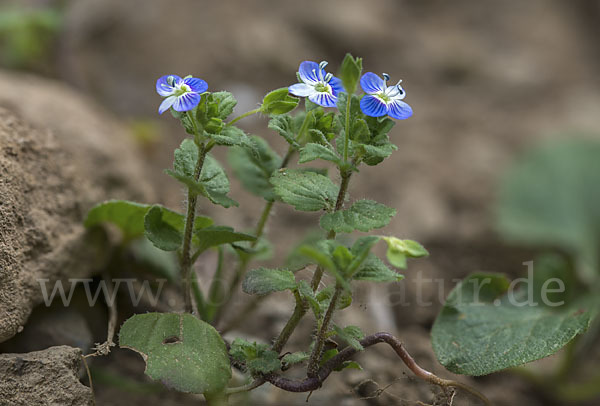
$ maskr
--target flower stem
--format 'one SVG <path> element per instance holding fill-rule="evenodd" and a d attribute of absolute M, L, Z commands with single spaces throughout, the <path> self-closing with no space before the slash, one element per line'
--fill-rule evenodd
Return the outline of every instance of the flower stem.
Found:
<path fill-rule="evenodd" d="M 230 126 L 244 118 L 245 118 L 254 114 L 256 114 L 260 112 L 261 110 L 261 108 L 256 108 L 258 109 L 251 110 L 235 118 L 226 125 L 229 126 Z"/>
<path fill-rule="evenodd" d="M 351 94 L 347 94 L 346 108 L 345 125 L 344 148 L 343 157 L 344 163 L 347 163 L 348 159 L 349 140 L 350 132 L 350 108 L 351 104 L 352 96 Z"/>
<path fill-rule="evenodd" d="M 304 299 L 299 303 L 297 301 L 294 311 L 292 315 L 275 341 L 272 347 L 273 351 L 281 352 L 293 332 L 308 309 L 308 305 Z M 348 189 L 350 179 L 352 172 L 344 170 L 341 173 L 342 180 L 338 194 L 334 211 L 338 211 L 342 208 Z M 311 281 L 311 288 L 316 291 L 322 278 L 324 270 L 322 267 L 318 266 Z M 336 235 L 335 231 L 330 231 L 327 237 L 329 239 L 334 239 Z"/>
<path fill-rule="evenodd" d="M 186 312 L 191 313 L 193 312 L 191 293 L 192 288 L 191 283 L 191 270 L 193 263 L 190 251 L 191 246 L 192 234 L 196 212 L 197 195 L 188 188 L 188 200 L 186 220 L 184 231 L 184 235 L 181 262 L 182 280 L 185 309 Z M 198 157 L 194 174 L 194 181 L 199 181 L 206 155 L 212 147 L 211 143 L 207 144 L 197 144 L 198 148 Z"/>
<path fill-rule="evenodd" d="M 307 377 L 316 377 L 319 367 L 319 363 L 326 337 L 333 314 L 336 309 L 339 297 L 343 290 L 342 286 L 338 283 L 336 283 L 335 289 L 326 312 L 320 328 L 318 332 L 316 342 L 312 351 L 307 369 Z"/>

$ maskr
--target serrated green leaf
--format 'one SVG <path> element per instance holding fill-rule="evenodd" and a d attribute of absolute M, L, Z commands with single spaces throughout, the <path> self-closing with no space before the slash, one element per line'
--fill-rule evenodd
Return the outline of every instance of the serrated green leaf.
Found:
<path fill-rule="evenodd" d="M 233 228 L 224 226 L 211 226 L 195 230 L 194 231 L 195 242 L 199 251 L 203 251 L 211 247 L 225 244 L 229 244 L 241 241 L 254 241 L 256 237 L 243 233 L 235 232 Z"/>
<path fill-rule="evenodd" d="M 373 254 L 369 254 L 366 259 L 358 270 L 353 276 L 353 280 L 358 280 L 376 282 L 396 282 L 404 279 L 404 276 L 388 268 L 378 257 Z"/>
<path fill-rule="evenodd" d="M 281 200 L 288 204 L 292 205 L 296 210 L 305 211 L 331 210 L 335 204 L 338 192 L 338 188 L 328 177 L 312 172 L 303 171 L 288 169 L 283 169 L 272 175 L 270 182 L 274 187 L 274 191 Z"/>
<path fill-rule="evenodd" d="M 225 388 L 232 375 L 227 348 L 219 333 L 210 325 L 189 314 L 148 313 L 133 316 L 124 323 L 120 330 L 119 343 L 122 348 L 129 348 L 141 354 L 146 364 L 146 374 L 153 379 L 162 381 L 166 385 L 182 392 L 201 393 L 216 393 Z"/>
<path fill-rule="evenodd" d="M 329 306 L 332 297 L 334 293 L 335 287 L 333 286 L 328 286 L 318 292 L 315 296 L 319 303 L 320 309 L 327 309 Z M 336 309 L 339 310 L 346 308 L 350 306 L 352 302 L 352 296 L 349 290 L 345 290 L 338 296 L 338 300 L 336 305 Z"/>
<path fill-rule="evenodd" d="M 360 340 L 364 339 L 364 334 L 360 328 L 356 326 L 347 326 L 342 328 L 334 324 L 334 330 L 337 336 L 348 343 L 351 347 L 359 351 L 364 350 L 364 347 L 360 344 Z"/>
<path fill-rule="evenodd" d="M 310 354 L 306 352 L 295 352 L 293 353 L 289 353 L 285 355 L 284 356 L 281 361 L 282 363 L 286 368 L 292 365 L 300 363 L 306 361 L 310 358 Z"/>
<path fill-rule="evenodd" d="M 390 156 L 396 149 L 397 151 L 397 146 L 391 143 L 383 143 L 385 144 L 378 145 L 356 144 L 354 150 L 358 152 L 360 156 L 365 163 L 370 166 L 374 166 L 382 162 L 386 158 Z"/>
<path fill-rule="evenodd" d="M 253 374 L 266 374 L 277 371 L 281 368 L 281 362 L 279 359 L 279 355 L 274 351 L 270 350 L 268 345 L 255 342 L 251 343 L 240 338 L 236 338 L 231 345 L 230 352 L 231 356 L 236 360 L 245 364 L 249 371 Z"/>
<path fill-rule="evenodd" d="M 342 161 L 335 151 L 329 146 L 323 145 L 316 143 L 307 143 L 300 151 L 300 156 L 299 163 L 304 163 L 312 161 L 317 159 L 321 159 L 335 163 L 337 165 L 341 165 Z M 328 140 L 324 139 L 325 143 Z"/>
<path fill-rule="evenodd" d="M 231 148 L 228 155 L 228 161 L 236 176 L 247 190 L 254 194 L 262 197 L 268 201 L 276 200 L 270 180 L 271 175 L 281 166 L 282 159 L 277 153 L 272 150 L 264 139 L 255 136 L 251 138 L 255 145 L 255 151 L 240 147 Z"/>
<path fill-rule="evenodd" d="M 349 52 L 344 58 L 341 65 L 340 72 L 340 78 L 345 89 L 347 93 L 352 94 L 356 91 L 357 86 L 362 70 L 362 58 L 354 58 Z"/>
<path fill-rule="evenodd" d="M 252 151 L 253 145 L 250 141 L 249 137 L 245 134 L 243 130 L 235 126 L 225 126 L 213 132 L 205 132 L 206 137 L 212 139 L 217 145 L 230 146 L 243 146 L 248 149 Z"/>
<path fill-rule="evenodd" d="M 320 220 L 320 226 L 327 231 L 334 231 L 337 233 L 349 233 L 357 230 L 365 232 L 386 226 L 392 218 L 396 214 L 396 210 L 371 200 L 359 200 L 352 205 L 349 209 L 337 211 L 333 213 L 327 213 L 322 216 Z"/>
<path fill-rule="evenodd" d="M 194 176 L 198 155 L 198 148 L 192 139 L 185 139 L 181 144 L 179 148 L 175 150 L 175 156 L 173 170 L 167 170 L 166 173 L 178 180 L 188 187 L 191 193 L 199 194 L 205 196 L 212 202 L 220 205 L 226 208 L 239 205 L 238 203 L 228 197 L 229 189 L 229 181 L 223 169 L 218 162 L 211 156 L 207 154 L 204 161 L 200 177 L 198 181 L 194 180 Z"/>
<path fill-rule="evenodd" d="M 242 285 L 242 290 L 248 294 L 265 295 L 273 292 L 296 289 L 297 285 L 294 275 L 292 272 L 286 269 L 269 269 L 260 267 L 247 272 Z"/>
<path fill-rule="evenodd" d="M 346 275 L 349 266 L 354 258 L 354 255 L 351 254 L 347 247 L 342 245 L 338 245 L 334 250 L 331 255 L 337 269 L 344 275 Z"/>
<path fill-rule="evenodd" d="M 150 241 L 158 248 L 165 251 L 174 251 L 181 247 L 183 239 L 182 233 L 177 229 L 163 219 L 163 208 L 159 206 L 153 206 L 147 213 L 144 219 L 145 234 L 149 241 Z"/>
<path fill-rule="evenodd" d="M 212 99 L 218 106 L 216 117 L 220 118 L 222 120 L 226 120 L 233 111 L 237 103 L 237 101 L 231 92 L 221 91 L 212 93 Z"/>
<path fill-rule="evenodd" d="M 591 320 L 593 304 L 582 302 L 556 307 L 549 307 L 540 302 L 536 305 L 522 305 L 522 298 L 515 299 L 522 291 L 509 290 L 510 282 L 502 274 L 476 273 L 469 276 L 453 289 L 435 322 L 432 331 L 432 344 L 437 357 L 441 364 L 454 373 L 477 376 L 483 375 L 536 360 L 553 354 L 575 337 L 587 329 Z"/>
<path fill-rule="evenodd" d="M 292 118 L 289 114 L 283 114 L 279 115 L 276 115 L 271 118 L 268 124 L 268 128 L 275 131 L 281 135 L 289 144 L 295 148 L 299 147 L 298 143 L 295 139 L 295 134 L 296 134 Z"/>
<path fill-rule="evenodd" d="M 261 107 L 261 112 L 265 114 L 274 115 L 278 115 L 287 113 L 295 109 L 299 102 L 298 98 L 289 95 L 288 87 L 275 90 L 267 94 L 264 98 Z"/>

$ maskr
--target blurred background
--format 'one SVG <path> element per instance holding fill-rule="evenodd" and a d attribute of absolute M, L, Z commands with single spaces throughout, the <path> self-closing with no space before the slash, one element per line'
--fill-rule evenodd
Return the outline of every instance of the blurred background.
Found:
<path fill-rule="evenodd" d="M 344 316 L 367 331 L 389 330 L 404 340 L 415 358 L 436 372 L 452 376 L 436 363 L 428 333 L 441 303 L 436 299 L 451 290 L 452 280 L 476 271 L 504 272 L 514 277 L 526 272 L 522 263 L 549 249 L 573 260 L 586 283 L 597 284 L 600 219 L 598 194 L 600 154 L 580 159 L 577 151 L 597 148 L 600 137 L 600 0 L 453 0 L 404 1 L 396 0 L 211 1 L 185 0 L 1 0 L 0 5 L 0 61 L 3 81 L 27 81 L 32 74 L 78 90 L 123 128 L 142 154 L 144 171 L 158 201 L 174 209 L 182 209 L 181 187 L 162 173 L 172 162 L 172 152 L 184 135 L 174 118 L 156 114 L 161 99 L 155 92 L 155 79 L 165 74 L 193 75 L 209 82 L 209 90 L 229 90 L 238 98 L 237 114 L 257 107 L 267 91 L 296 83 L 295 72 L 302 60 L 327 61 L 335 72 L 346 52 L 362 57 L 365 70 L 401 79 L 415 116 L 398 123 L 390 135 L 399 150 L 379 167 L 362 169 L 352 180 L 351 199 L 370 197 L 399 211 L 384 233 L 421 241 L 432 255 L 409 268 L 402 287 L 365 288 L 353 313 Z M 364 370 L 341 373 L 310 399 L 315 404 L 384 405 L 411 404 L 431 398 L 431 389 L 415 381 L 383 349 L 361 359 Z M 143 380 L 143 364 L 132 354 L 116 353 L 96 363 L 98 405 L 177 404 L 195 404 L 197 400 L 162 390 Z M 551 394 L 530 375 L 507 372 L 468 381 L 501 405 L 597 404 L 598 388 L 573 397 Z M 267 228 L 279 259 L 317 223 L 317 215 L 296 212 L 280 204 Z M 242 204 L 240 209 L 205 208 L 220 222 L 241 229 L 253 228 L 264 202 L 246 193 L 233 178 L 232 196 Z M 291 308 L 275 299 L 259 309 L 261 321 L 252 326 L 237 325 L 237 333 L 268 340 L 286 320 Z M 305 397 L 262 388 L 245 404 L 304 404 Z M 541 222 L 567 217 L 537 233 L 519 229 L 514 223 L 529 224 L 510 214 L 525 207 L 526 213 L 549 213 Z M 264 136 L 281 153 L 286 147 L 274 132 L 266 129 L 267 118 L 253 117 L 241 123 L 246 131 Z M 552 143 L 554 150 L 538 164 L 529 165 L 526 185 L 514 185 L 525 176 L 519 169 L 536 148 L 546 148 Z M 552 230 L 561 230 L 574 212 L 587 214 L 576 222 L 573 238 L 552 238 Z M 569 153 L 567 174 L 548 179 L 566 149 Z M 567 193 L 578 202 L 555 208 L 550 202 Z M 417 285 L 434 306 L 415 305 Z M 590 366 L 600 360 L 598 345 L 587 350 Z M 555 366 L 551 358 L 531 367 L 536 373 Z M 406 298 L 407 305 L 372 299 L 381 296 Z M 29 103 L 0 96 L 0 107 Z M 46 120 L 77 121 L 81 117 L 53 115 Z M 367 399 L 378 388 L 395 383 L 380 396 Z M 448 282 L 442 287 L 422 281 L 436 277 Z M 583 365 L 578 369 L 585 377 L 599 373 Z M 456 404 L 476 404 L 474 400 L 460 398 Z M 560 143 L 578 143 L 574 150 Z M 225 161 L 223 150 L 214 153 Z"/>

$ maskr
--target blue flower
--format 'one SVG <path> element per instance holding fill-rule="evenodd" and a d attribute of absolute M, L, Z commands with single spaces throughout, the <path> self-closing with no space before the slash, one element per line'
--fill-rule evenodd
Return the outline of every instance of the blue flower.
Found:
<path fill-rule="evenodd" d="M 172 107 L 179 112 L 191 110 L 199 104 L 201 97 L 200 95 L 208 89 L 208 84 L 203 80 L 189 76 L 182 78 L 176 75 L 165 75 L 157 80 L 156 85 L 156 90 L 159 95 L 165 98 L 159 107 L 158 112 L 161 114 Z"/>
<path fill-rule="evenodd" d="M 384 79 L 382 79 L 377 75 L 371 72 L 367 72 L 361 78 L 360 82 L 362 88 L 367 94 L 363 96 L 360 102 L 360 108 L 365 115 L 373 117 L 380 117 L 386 115 L 396 119 L 405 119 L 410 117 L 413 113 L 412 108 L 406 103 L 402 101 L 406 95 L 404 89 L 400 86 L 401 80 L 395 86 L 386 86 L 389 79 L 389 75 L 383 73 Z"/>
<path fill-rule="evenodd" d="M 303 83 L 295 84 L 289 87 L 289 92 L 295 96 L 306 97 L 312 102 L 324 107 L 335 107 L 337 102 L 337 96 L 339 92 L 345 92 L 341 80 L 330 73 L 326 73 L 324 69 L 328 62 L 324 61 L 319 64 L 311 61 L 305 61 L 300 64 L 298 75 L 298 80 Z"/>

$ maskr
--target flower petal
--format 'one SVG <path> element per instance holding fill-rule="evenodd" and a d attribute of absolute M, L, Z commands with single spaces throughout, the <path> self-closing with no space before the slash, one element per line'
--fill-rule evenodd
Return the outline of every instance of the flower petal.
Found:
<path fill-rule="evenodd" d="M 192 78 L 187 78 L 183 80 L 184 84 L 188 85 L 190 88 L 192 92 L 200 93 L 204 93 L 208 88 L 208 86 L 207 82 L 201 79 L 190 77 Z"/>
<path fill-rule="evenodd" d="M 301 97 L 307 97 L 315 93 L 316 92 L 313 86 L 308 85 L 304 83 L 300 83 L 292 85 L 288 87 L 288 89 L 290 93 L 296 96 Z"/>
<path fill-rule="evenodd" d="M 372 95 L 364 95 L 360 101 L 360 106 L 361 110 L 365 115 L 373 117 L 380 117 L 385 115 L 388 111 L 388 106 L 377 97 Z"/>
<path fill-rule="evenodd" d="M 160 105 L 158 110 L 159 114 L 162 114 L 163 113 L 171 107 L 176 100 L 178 98 L 175 96 L 170 96 L 163 100 L 163 101 Z"/>
<path fill-rule="evenodd" d="M 336 107 L 337 101 L 337 97 L 331 94 L 323 92 L 316 92 L 311 95 L 307 96 L 309 100 L 314 103 L 324 107 Z"/>
<path fill-rule="evenodd" d="M 385 91 L 386 88 L 384 80 L 374 73 L 368 72 L 361 77 L 360 82 L 362 88 L 366 93 L 371 94 L 377 93 Z"/>
<path fill-rule="evenodd" d="M 332 90 L 333 94 L 337 96 L 338 93 L 347 91 L 344 89 L 342 82 L 338 77 L 333 76 L 329 82 L 329 84 L 332 88 Z"/>
<path fill-rule="evenodd" d="M 167 80 L 170 76 L 174 78 L 176 82 L 181 80 L 180 76 L 174 75 L 165 75 L 158 79 L 156 83 L 156 90 L 159 95 L 164 97 L 169 96 L 173 93 L 174 89 L 174 87 L 168 84 Z"/>
<path fill-rule="evenodd" d="M 389 104 L 389 108 L 388 115 L 393 118 L 401 120 L 411 117 L 413 113 L 412 108 L 406 103 L 402 101 L 398 100 L 394 100 Z"/>
<path fill-rule="evenodd" d="M 192 109 L 198 105 L 200 101 L 201 97 L 198 93 L 189 92 L 177 97 L 176 101 L 174 102 L 173 107 L 176 111 L 187 111 Z"/>
<path fill-rule="evenodd" d="M 315 62 L 309 61 L 305 61 L 300 64 L 298 73 L 302 81 L 308 84 L 316 84 L 319 80 L 317 72 L 319 71 L 319 65 Z"/>

